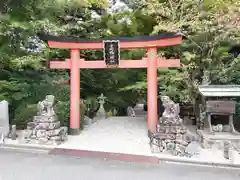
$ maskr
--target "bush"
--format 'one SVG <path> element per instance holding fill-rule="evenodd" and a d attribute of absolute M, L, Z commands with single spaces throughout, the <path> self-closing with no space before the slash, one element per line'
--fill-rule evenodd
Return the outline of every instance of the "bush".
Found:
<path fill-rule="evenodd" d="M 80 128 L 81 130 L 84 129 L 85 122 L 86 108 L 85 104 L 80 104 L 80 120 L 81 118 L 80 124 Z"/>
<path fill-rule="evenodd" d="M 16 124 L 18 130 L 19 129 L 24 129 L 27 127 L 27 123 L 33 121 L 34 116 L 38 115 L 37 114 L 37 104 L 33 104 L 21 103 L 13 112 L 13 117 L 14 117 L 11 123 L 12 124 Z M 55 105 L 54 109 L 62 126 L 66 126 L 69 127 L 70 113 L 70 101 L 57 101 L 56 105 Z M 81 120 L 80 125 L 82 130 L 84 127 L 84 118 L 86 110 L 85 105 L 81 104 L 83 105 L 80 105 L 80 116 Z"/>
<path fill-rule="evenodd" d="M 99 105 L 96 98 L 92 97 L 88 97 L 85 102 L 86 106 L 85 109 L 86 107 L 86 114 L 89 118 L 93 118 L 95 116 L 98 109 Z"/>
<path fill-rule="evenodd" d="M 61 125 L 69 127 L 70 125 L 70 101 L 60 101 L 56 104 L 55 111 L 61 123 Z M 85 105 L 81 104 L 80 105 L 80 119 L 81 119 L 80 123 L 81 131 L 84 127 L 84 118 L 86 111 Z"/>
<path fill-rule="evenodd" d="M 12 122 L 12 124 L 16 124 L 17 129 L 25 129 L 27 127 L 27 123 L 33 121 L 34 116 L 38 115 L 37 114 L 37 104 L 26 104 L 24 103 L 19 106 L 18 107 L 15 111 L 14 118 Z"/>
<path fill-rule="evenodd" d="M 60 101 L 56 104 L 55 109 L 55 111 L 59 120 L 60 121 L 62 126 L 67 126 L 69 127 L 70 111 L 70 105 L 69 101 Z"/>

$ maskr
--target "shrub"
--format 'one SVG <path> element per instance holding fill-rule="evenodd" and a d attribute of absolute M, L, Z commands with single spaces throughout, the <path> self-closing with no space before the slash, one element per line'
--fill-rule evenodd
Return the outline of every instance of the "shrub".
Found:
<path fill-rule="evenodd" d="M 92 97 L 88 97 L 85 102 L 86 106 L 85 108 L 86 110 L 86 114 L 89 118 L 93 118 L 95 115 L 98 109 L 99 105 L 96 98 Z"/>
<path fill-rule="evenodd" d="M 32 121 L 34 116 L 38 115 L 37 114 L 37 104 L 30 104 L 22 103 L 15 111 L 14 118 L 12 122 L 12 124 L 16 124 L 18 130 L 19 129 L 25 129 L 27 125 L 27 123 Z"/>
<path fill-rule="evenodd" d="M 69 126 L 70 112 L 70 105 L 69 101 L 58 101 L 58 102 L 55 107 L 55 111 L 57 115 L 59 120 L 61 123 L 61 125 L 66 126 L 70 127 Z"/>
<path fill-rule="evenodd" d="M 70 120 L 70 101 L 59 101 L 56 105 L 55 111 L 61 123 L 61 125 L 66 126 L 70 127 L 69 126 Z M 80 120 L 81 118 L 80 125 L 81 129 L 85 128 L 84 127 L 84 118 L 86 111 L 85 105 L 81 104 L 80 105 Z"/>

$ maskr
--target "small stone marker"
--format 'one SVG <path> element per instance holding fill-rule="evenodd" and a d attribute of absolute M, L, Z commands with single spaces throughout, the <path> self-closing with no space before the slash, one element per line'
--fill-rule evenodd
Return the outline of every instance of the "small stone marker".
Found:
<path fill-rule="evenodd" d="M 9 131 L 9 118 L 8 103 L 8 102 L 4 100 L 0 102 L 0 131 L 1 135 L 3 132 L 4 137 L 8 135 Z"/>
<path fill-rule="evenodd" d="M 230 157 L 230 150 L 231 146 L 230 148 L 231 144 L 229 141 L 224 141 L 224 146 L 223 155 L 225 159 L 229 159 Z"/>
<path fill-rule="evenodd" d="M 11 128 L 10 132 L 8 136 L 8 138 L 12 138 L 10 139 L 15 140 L 17 139 L 17 131 L 16 133 L 17 129 L 16 131 L 16 125 L 12 125 Z"/>

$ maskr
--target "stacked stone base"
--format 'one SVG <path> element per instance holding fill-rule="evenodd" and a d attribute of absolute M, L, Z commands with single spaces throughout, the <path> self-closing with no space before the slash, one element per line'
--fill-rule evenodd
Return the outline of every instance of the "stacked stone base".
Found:
<path fill-rule="evenodd" d="M 60 121 L 57 120 L 56 116 L 46 116 L 43 115 L 39 116 L 35 116 L 33 122 L 29 122 L 27 125 L 27 128 L 24 133 L 24 139 L 25 143 L 37 144 L 52 145 L 58 145 L 66 141 L 67 139 L 68 128 L 66 127 L 61 127 L 60 125 Z"/>
<path fill-rule="evenodd" d="M 205 149 L 211 149 L 212 147 L 216 147 L 219 149 L 224 149 L 224 142 L 229 142 L 240 154 L 240 135 L 236 135 L 232 133 L 225 132 L 224 135 L 220 132 L 221 133 L 216 132 L 212 135 L 213 134 L 209 134 L 208 130 L 198 130 L 197 132 L 200 138 L 200 142 L 202 147 Z"/>
<path fill-rule="evenodd" d="M 157 128 L 157 133 L 153 135 L 153 141 L 151 145 L 151 150 L 154 152 L 168 152 L 176 156 L 181 156 L 186 155 L 186 151 L 185 151 L 189 143 L 191 143 L 195 138 L 187 129 L 186 127 L 181 124 L 182 120 L 180 119 L 174 121 L 167 119 L 163 120 L 160 120 L 160 123 Z"/>

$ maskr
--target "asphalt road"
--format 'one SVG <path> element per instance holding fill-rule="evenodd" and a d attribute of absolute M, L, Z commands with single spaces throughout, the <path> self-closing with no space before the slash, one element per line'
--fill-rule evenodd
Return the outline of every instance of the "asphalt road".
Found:
<path fill-rule="evenodd" d="M 186 165 L 162 163 L 158 165 L 138 164 L 115 161 L 107 161 L 96 159 L 92 159 L 61 156 L 55 156 L 43 154 L 21 153 L 15 153 L 0 149 L 0 180 L 97 180 L 95 179 L 104 180 L 240 180 L 240 169 L 228 169 L 208 167 L 202 167 Z"/>

